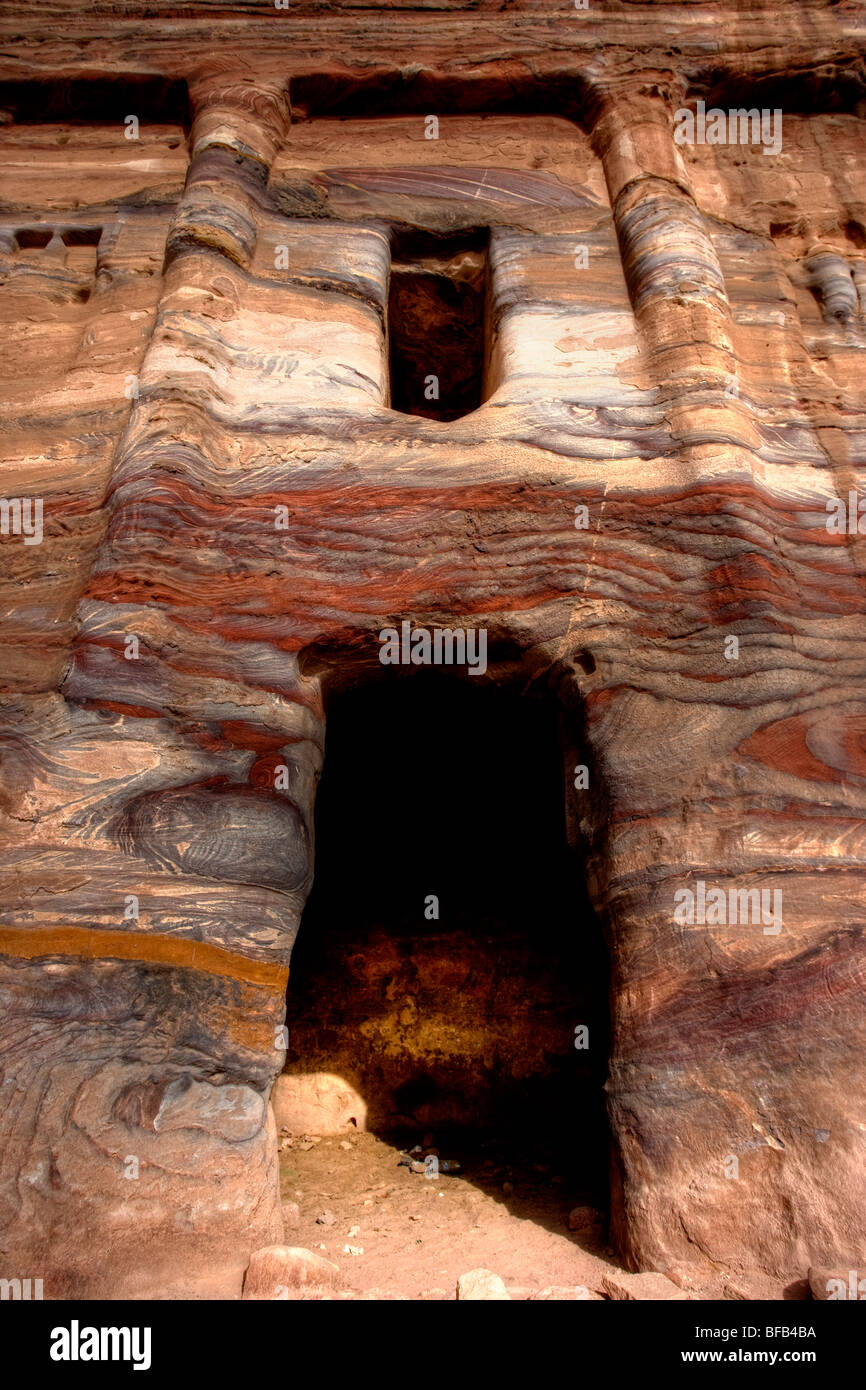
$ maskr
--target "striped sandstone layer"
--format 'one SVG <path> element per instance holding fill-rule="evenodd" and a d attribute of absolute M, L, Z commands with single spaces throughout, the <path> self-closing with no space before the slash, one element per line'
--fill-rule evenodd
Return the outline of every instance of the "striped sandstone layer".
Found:
<path fill-rule="evenodd" d="M 562 705 L 569 739 L 589 749 L 590 787 L 568 798 L 612 962 L 613 1235 L 632 1267 L 663 1270 L 681 1259 L 797 1279 L 812 1265 L 866 1258 L 862 1212 L 865 724 L 862 535 L 827 530 L 828 505 L 862 492 L 866 457 L 863 41 L 858 7 L 799 2 L 785 8 L 595 4 L 480 9 L 264 13 L 250 5 L 141 12 L 123 4 L 6 6 L 1 22 L 0 297 L 10 350 L 0 380 L 6 496 L 44 499 L 43 543 L 4 536 L 1 935 L 4 1005 L 0 1214 L 6 1263 L 45 1274 L 47 1295 L 184 1293 L 197 1278 L 234 1292 L 249 1250 L 281 1237 L 269 1092 L 280 1067 L 285 974 L 312 872 L 312 813 L 328 691 L 377 672 L 380 629 L 402 623 L 486 628 L 492 681 L 546 687 Z M 467 238 L 488 236 L 484 404 L 447 424 L 391 409 L 387 333 L 390 266 L 418 237 Z M 676 145 L 673 112 L 695 102 L 783 109 L 783 147 Z M 674 895 L 698 883 L 783 893 L 783 929 L 677 922 Z M 428 113 L 439 113 L 439 140 L 424 138 Z"/>

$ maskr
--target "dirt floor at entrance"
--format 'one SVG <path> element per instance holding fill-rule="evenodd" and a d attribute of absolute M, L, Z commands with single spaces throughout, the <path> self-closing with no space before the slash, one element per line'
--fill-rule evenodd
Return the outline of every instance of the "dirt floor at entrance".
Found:
<path fill-rule="evenodd" d="M 577 1206 L 588 1208 L 581 1216 L 599 1215 L 583 1193 L 575 1190 L 544 1154 L 519 1164 L 496 1142 L 450 1143 L 440 1148 L 440 1162 L 459 1161 L 461 1171 L 431 1178 L 400 1164 L 400 1143 L 355 1130 L 344 1137 L 284 1136 L 281 1157 L 281 1191 L 286 1219 L 286 1243 L 317 1251 L 341 1266 L 348 1291 L 387 1298 L 454 1299 L 458 1276 L 481 1266 L 501 1276 L 512 1298 L 528 1298 L 555 1287 L 557 1298 L 598 1298 L 602 1272 L 606 1268 L 604 1228 L 600 1221 L 579 1232 L 569 1231 L 568 1216 Z"/>

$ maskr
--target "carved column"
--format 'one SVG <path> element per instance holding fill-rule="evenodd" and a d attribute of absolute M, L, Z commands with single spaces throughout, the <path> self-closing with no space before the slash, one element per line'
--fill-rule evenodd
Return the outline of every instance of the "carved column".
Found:
<path fill-rule="evenodd" d="M 604 95 L 593 131 L 593 144 L 602 159 L 628 286 L 646 352 L 649 372 L 656 383 L 673 435 L 687 448 L 724 438 L 748 446 L 757 442 L 745 403 L 741 402 L 736 358 L 731 338 L 731 314 L 722 270 L 704 218 L 695 201 L 683 160 L 672 136 L 673 104 L 658 95 L 646 95 L 637 83 Z"/>

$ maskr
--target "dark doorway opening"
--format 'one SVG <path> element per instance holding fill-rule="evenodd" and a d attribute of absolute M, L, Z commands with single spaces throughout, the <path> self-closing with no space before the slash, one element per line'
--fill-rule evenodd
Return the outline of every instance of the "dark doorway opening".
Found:
<path fill-rule="evenodd" d="M 337 1078 L 363 1100 L 365 1114 L 348 1118 L 405 1150 L 434 1136 L 440 1159 L 456 1158 L 469 1181 L 505 1190 L 533 1181 L 560 1209 L 581 1200 L 607 1206 L 608 1134 L 603 1095 L 608 1053 L 608 965 L 602 933 L 586 893 L 580 856 L 567 842 L 563 759 L 556 705 L 475 680 L 425 671 L 341 694 L 329 705 L 325 765 L 316 802 L 316 876 L 293 953 L 286 1019 L 290 1040 L 277 1115 L 295 1133 L 315 1124 L 291 1124 L 293 1086 L 315 1076 Z M 589 1049 L 575 1047 L 575 1029 L 589 1028 Z M 522 1213 L 534 1216 L 533 1198 Z"/>
<path fill-rule="evenodd" d="M 487 254 L 488 232 L 485 228 L 459 237 L 437 238 L 419 233 L 395 238 L 392 248 L 388 320 L 391 403 L 395 410 L 440 421 L 452 421 L 478 408 L 483 401 L 488 258 Z"/>

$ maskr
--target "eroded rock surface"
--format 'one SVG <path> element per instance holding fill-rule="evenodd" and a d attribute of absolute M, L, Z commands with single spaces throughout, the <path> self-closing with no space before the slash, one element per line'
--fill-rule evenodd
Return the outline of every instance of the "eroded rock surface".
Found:
<path fill-rule="evenodd" d="M 4 520 L 0 610 L 2 669 L 0 1223 L 9 1272 L 44 1276 L 46 1297 L 182 1293 L 198 1276 L 237 1296 L 251 1252 L 283 1239 L 269 1092 L 284 1063 L 284 996 L 291 949 L 312 876 L 313 808 L 328 691 L 381 676 L 378 633 L 403 622 L 487 631 L 490 681 L 543 691 L 561 707 L 566 786 L 579 759 L 590 777 L 566 802 L 611 960 L 612 1036 L 607 1094 L 614 1145 L 613 1238 L 628 1263 L 647 1271 L 693 1262 L 793 1279 L 866 1256 L 863 1216 L 863 892 L 866 735 L 863 549 L 866 195 L 861 10 L 854 4 L 636 6 L 596 0 L 585 13 L 561 7 L 390 12 L 184 8 L 179 18 L 136 18 L 126 6 L 4 6 L 0 234 L 4 499 L 41 503 Z M 387 331 L 392 263 L 416 269 L 415 318 L 436 313 L 444 271 L 465 276 L 467 352 L 482 353 L 482 373 L 462 378 L 453 410 L 423 416 L 394 410 Z M 698 103 L 782 110 L 782 147 L 675 143 L 675 112 Z M 400 345 L 407 372 L 425 365 L 417 345 Z"/>

